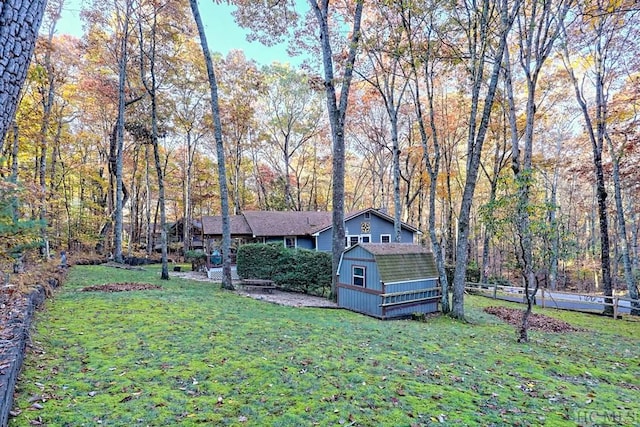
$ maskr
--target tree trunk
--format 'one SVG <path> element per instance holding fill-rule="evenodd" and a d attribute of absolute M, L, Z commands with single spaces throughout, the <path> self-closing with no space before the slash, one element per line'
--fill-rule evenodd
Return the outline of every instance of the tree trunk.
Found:
<path fill-rule="evenodd" d="M 594 171 L 596 179 L 596 196 L 600 230 L 601 272 L 602 283 L 605 297 L 612 297 L 612 288 L 610 252 L 607 205 L 606 201 L 607 195 L 602 159 L 602 152 L 605 132 L 606 108 L 606 99 L 604 95 L 604 66 L 602 41 L 599 36 L 595 42 L 595 53 L 594 57 L 595 67 L 594 71 L 595 75 L 595 119 L 596 125 L 594 130 L 590 109 L 587 105 L 583 92 L 570 64 L 568 49 L 565 43 L 564 48 L 565 65 L 574 87 L 576 99 L 581 109 L 590 141 L 592 146 Z M 604 306 L 604 314 L 613 315 L 613 306 Z M 610 304 L 614 301 L 610 298 L 605 298 L 605 302 Z"/>
<path fill-rule="evenodd" d="M 0 58 L 0 114 L 0 141 L 4 141 L 7 132 L 14 118 L 19 98 L 19 93 L 25 80 L 29 65 L 36 42 L 38 32 L 45 9 L 46 0 L 33 0 L 29 1 L 15 0 L 5 0 L 0 5 L 0 45 L 4 51 Z"/>
<path fill-rule="evenodd" d="M 119 53 L 119 72 L 118 95 L 118 115 L 116 127 L 116 171 L 115 169 L 116 181 L 115 214 L 114 245 L 114 262 L 123 263 L 122 245 L 123 229 L 123 209 L 124 205 L 123 196 L 123 168 L 124 146 L 124 124 L 125 105 L 126 67 L 128 60 L 127 50 L 128 46 L 130 5 L 130 1 L 126 0 L 126 10 L 124 16 L 120 17 L 122 26 L 122 30 Z"/>
<path fill-rule="evenodd" d="M 612 176 L 614 187 L 614 194 L 616 210 L 616 219 L 620 243 L 621 256 L 623 263 L 623 267 L 625 283 L 630 298 L 635 300 L 638 299 L 638 290 L 636 281 L 633 272 L 630 254 L 630 244 L 627 233 L 620 178 L 620 155 L 615 148 L 611 139 L 607 133 L 605 137 L 612 159 Z M 631 315 L 640 315 L 640 303 L 632 303 Z"/>
<path fill-rule="evenodd" d="M 505 0 L 501 0 L 499 6 L 501 17 L 500 27 L 498 31 L 499 43 L 490 59 L 477 52 L 472 52 L 476 63 L 474 68 L 470 118 L 468 127 L 467 150 L 467 172 L 458 219 L 458 240 L 456 246 L 456 259 L 453 284 L 453 292 L 451 316 L 458 319 L 464 319 L 464 297 L 470 227 L 470 218 L 482 150 L 488 127 L 498 83 L 507 36 L 512 26 L 515 12 L 519 9 L 521 0 L 516 0 L 513 4 L 510 12 L 509 3 Z M 482 76 L 485 70 L 486 63 L 489 59 L 494 63 L 484 99 L 484 106 L 480 120 L 477 124 L 477 115 L 480 101 L 481 89 L 484 83 Z M 474 34 L 484 43 L 488 42 L 490 32 L 488 26 L 490 21 L 488 16 L 483 16 L 479 30 L 481 34 Z M 490 4 L 490 0 L 483 0 L 482 5 L 482 15 L 487 14 Z"/>
<path fill-rule="evenodd" d="M 412 88 L 412 95 L 423 153 L 423 161 L 429 176 L 429 201 L 428 226 L 431 246 L 438 271 L 441 294 L 441 309 L 444 314 L 450 313 L 449 286 L 442 246 L 438 238 L 436 227 L 436 199 L 442 152 L 438 127 L 436 126 L 433 84 L 435 74 L 433 66 L 435 58 L 431 49 L 432 44 L 426 43 L 426 51 L 417 51 L 411 37 L 409 37 L 409 52 L 411 56 L 411 74 L 413 78 L 413 84 L 407 86 Z M 429 137 L 427 133 L 427 125 L 422 106 L 421 83 L 418 74 L 418 56 L 422 63 L 424 86 L 427 92 L 426 99 L 428 103 L 429 125 L 431 132 L 432 151 L 429 150 Z M 411 16 L 403 11 L 402 18 L 407 34 L 413 34 Z M 429 31 L 426 35 L 428 39 L 431 35 Z"/>
<path fill-rule="evenodd" d="M 349 93 L 355 60 L 360 38 L 360 26 L 364 1 L 357 1 L 355 9 L 353 26 L 347 60 L 345 64 L 339 103 L 336 98 L 336 93 L 332 50 L 330 40 L 329 21 L 329 0 L 322 0 L 319 4 L 318 0 L 308 0 L 317 22 L 319 28 L 324 74 L 324 81 L 329 119 L 332 133 L 333 147 L 333 169 L 332 178 L 333 182 L 332 205 L 333 210 L 332 219 L 332 275 L 331 298 L 337 300 L 338 269 L 340 258 L 345 246 L 344 209 L 345 146 L 344 137 L 344 130 Z"/>
<path fill-rule="evenodd" d="M 211 107 L 214 124 L 214 132 L 216 143 L 216 147 L 218 167 L 218 176 L 220 191 L 222 222 L 222 229 L 223 237 L 222 241 L 223 271 L 222 287 L 226 289 L 234 289 L 231 277 L 231 231 L 229 213 L 229 208 L 225 158 L 225 153 L 222 135 L 222 130 L 219 106 L 217 82 L 211 56 L 198 7 L 197 0 L 190 0 L 191 9 L 197 26 L 207 70 L 207 72 L 211 95 Z"/>

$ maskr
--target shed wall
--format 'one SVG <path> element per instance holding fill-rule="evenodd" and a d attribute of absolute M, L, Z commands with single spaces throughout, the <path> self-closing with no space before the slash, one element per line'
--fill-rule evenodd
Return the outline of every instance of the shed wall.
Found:
<path fill-rule="evenodd" d="M 382 308 L 380 305 L 381 297 L 377 294 L 370 294 L 362 291 L 344 287 L 339 285 L 338 290 L 338 306 L 354 311 L 372 316 L 382 318 Z"/>
<path fill-rule="evenodd" d="M 359 247 L 355 247 L 343 255 L 339 273 L 340 277 L 339 278 L 340 283 L 352 285 L 352 270 L 353 266 L 360 266 L 365 267 L 366 278 L 365 283 L 365 288 L 382 292 L 382 287 L 380 279 L 380 275 L 374 258 L 372 254 Z"/>

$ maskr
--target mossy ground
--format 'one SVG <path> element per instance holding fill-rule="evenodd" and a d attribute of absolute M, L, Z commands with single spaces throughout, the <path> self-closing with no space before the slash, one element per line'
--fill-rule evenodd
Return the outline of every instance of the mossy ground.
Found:
<path fill-rule="evenodd" d="M 327 310 L 278 306 L 219 290 L 219 286 L 175 278 L 159 281 L 158 269 L 149 266 L 145 271 L 131 271 L 102 267 L 74 267 L 61 290 L 37 316 L 32 348 L 19 383 L 15 409 L 21 413 L 10 421 L 10 426 L 26 426 L 35 423 L 52 426 L 167 426 L 171 425 L 260 426 L 353 425 L 365 426 L 482 425 L 550 425 L 640 425 L 640 323 L 566 312 L 543 311 L 587 331 L 559 334 L 532 331 L 529 345 L 517 344 L 514 328 L 481 311 L 497 302 L 479 297 L 467 297 L 468 324 L 442 316 L 422 321 L 382 321 L 342 310 Z M 162 285 L 162 290 L 108 293 L 79 291 L 82 287 L 114 282 L 136 282 Z"/>

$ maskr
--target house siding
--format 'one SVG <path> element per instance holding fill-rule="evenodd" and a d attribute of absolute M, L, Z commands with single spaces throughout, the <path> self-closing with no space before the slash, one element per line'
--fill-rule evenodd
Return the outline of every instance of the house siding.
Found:
<path fill-rule="evenodd" d="M 365 234 L 370 235 L 370 243 L 381 243 L 381 235 L 390 235 L 392 243 L 394 240 L 394 224 L 378 216 L 371 212 L 369 219 L 365 219 L 365 212 L 345 222 L 345 235 L 361 235 Z M 319 232 L 317 239 L 317 250 L 322 251 L 331 251 L 332 247 L 332 228 Z M 401 230 L 401 243 L 414 243 L 414 232 L 403 228 Z M 362 232 L 362 222 L 370 222 L 370 232 Z"/>
<path fill-rule="evenodd" d="M 288 237 L 296 237 L 296 248 L 313 250 L 315 247 L 315 240 L 313 237 L 299 236 L 285 236 Z M 266 243 L 278 243 L 284 245 L 284 236 L 282 237 L 268 237 L 264 239 Z"/>

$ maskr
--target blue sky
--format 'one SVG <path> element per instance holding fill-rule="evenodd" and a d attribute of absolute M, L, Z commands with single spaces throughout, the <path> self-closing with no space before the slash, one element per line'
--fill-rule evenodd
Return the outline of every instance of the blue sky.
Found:
<path fill-rule="evenodd" d="M 293 65 L 299 65 L 302 61 L 302 57 L 290 58 L 286 52 L 286 45 L 282 44 L 271 47 L 267 47 L 258 42 L 247 42 L 246 37 L 247 32 L 235 23 L 231 14 L 235 7 L 224 4 L 215 4 L 210 0 L 200 0 L 199 5 L 209 45 L 211 50 L 226 55 L 230 50 L 235 49 L 243 50 L 247 58 L 255 60 L 259 65 L 270 65 L 273 61 L 284 62 L 289 62 Z M 80 37 L 82 33 L 82 22 L 80 18 L 80 12 L 82 0 L 65 0 L 65 8 L 62 18 L 58 24 L 58 34 L 68 33 Z"/>

